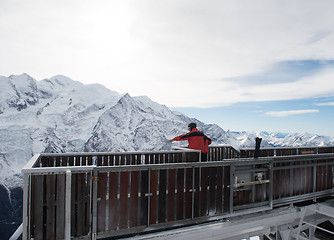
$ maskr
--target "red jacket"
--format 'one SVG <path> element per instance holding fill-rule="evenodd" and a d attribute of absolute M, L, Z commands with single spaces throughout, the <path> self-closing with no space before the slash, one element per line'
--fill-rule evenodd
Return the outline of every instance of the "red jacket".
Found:
<path fill-rule="evenodd" d="M 186 134 L 178 136 L 173 139 L 175 141 L 181 141 L 188 140 L 189 145 L 189 149 L 201 150 L 202 153 L 208 153 L 208 145 L 212 144 L 211 143 L 211 139 L 207 137 L 204 133 L 200 131 L 196 128 L 193 128 L 191 131 Z"/>

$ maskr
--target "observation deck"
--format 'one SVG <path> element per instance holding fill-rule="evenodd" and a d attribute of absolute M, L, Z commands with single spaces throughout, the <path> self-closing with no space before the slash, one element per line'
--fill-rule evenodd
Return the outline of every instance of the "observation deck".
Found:
<path fill-rule="evenodd" d="M 171 151 L 108 153 L 86 153 L 38 154 L 33 157 L 22 170 L 24 177 L 22 239 L 113 239 L 122 238 L 145 239 L 239 239 L 257 236 L 263 239 L 295 239 L 315 239 L 317 228 L 334 237 L 331 227 L 320 227 L 319 224 L 334 221 L 334 211 L 332 207 L 333 183 L 334 147 L 294 148 L 271 148 L 261 149 L 258 153 L 259 158 L 254 158 L 254 149 L 242 149 L 238 151 L 230 146 L 214 146 L 209 148 L 208 162 L 200 162 L 201 156 L 199 151 L 181 148 Z M 308 218 L 312 219 L 311 223 L 306 224 Z"/>

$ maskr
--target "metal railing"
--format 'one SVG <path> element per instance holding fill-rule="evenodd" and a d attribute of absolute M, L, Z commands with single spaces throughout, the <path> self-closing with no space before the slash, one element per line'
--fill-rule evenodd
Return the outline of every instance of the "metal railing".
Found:
<path fill-rule="evenodd" d="M 316 146 L 312 147 L 286 147 L 276 148 L 261 148 L 259 151 L 259 157 L 281 156 L 299 155 L 312 154 L 334 153 L 334 147 L 332 146 Z M 240 149 L 240 157 L 243 158 L 253 158 L 255 150 L 250 148 L 242 148 L 244 149 Z"/>
<path fill-rule="evenodd" d="M 191 150 L 145 152 L 107 153 L 40 154 L 33 157 L 24 169 L 23 239 L 86 239 L 114 237 L 126 234 L 135 234 L 208 221 L 219 218 L 266 210 L 284 204 L 333 195 L 333 174 L 334 154 L 324 154 L 258 158 L 238 158 L 238 152 L 229 146 L 210 147 L 209 162 L 200 162 L 200 152 Z"/>

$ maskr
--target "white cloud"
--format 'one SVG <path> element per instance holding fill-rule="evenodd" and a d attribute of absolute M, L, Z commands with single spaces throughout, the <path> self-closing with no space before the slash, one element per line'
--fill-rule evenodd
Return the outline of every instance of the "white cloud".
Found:
<path fill-rule="evenodd" d="M 321 103 L 317 103 L 314 105 L 321 106 L 334 106 L 334 102 L 325 102 Z"/>
<path fill-rule="evenodd" d="M 315 76 L 284 84 L 280 83 L 243 84 L 221 80 L 229 78 L 254 74 L 260 74 L 279 61 L 313 59 L 334 59 L 334 16 L 332 12 L 334 1 L 289 0 L 271 1 L 261 0 L 227 1 L 171 0 L 166 1 L 134 0 L 107 1 L 73 0 L 52 2 L 39 0 L 32 0 L 28 2 L 3 0 L 0 4 L 0 51 L 3 55 L 0 59 L 0 75 L 18 74 L 25 72 L 38 79 L 47 78 L 57 74 L 62 74 L 79 81 L 90 83 L 98 82 L 117 92 L 128 92 L 132 95 L 147 95 L 156 101 L 174 107 L 188 106 L 201 107 L 211 107 L 246 101 L 293 99 L 313 96 L 334 95 L 334 85 L 328 79 L 334 76 L 330 70 Z"/>
<path fill-rule="evenodd" d="M 266 112 L 265 115 L 267 115 L 277 117 L 287 117 L 292 115 L 296 115 L 305 114 L 315 113 L 319 112 L 319 110 L 313 109 L 309 110 L 298 110 L 282 111 L 274 111 Z"/>

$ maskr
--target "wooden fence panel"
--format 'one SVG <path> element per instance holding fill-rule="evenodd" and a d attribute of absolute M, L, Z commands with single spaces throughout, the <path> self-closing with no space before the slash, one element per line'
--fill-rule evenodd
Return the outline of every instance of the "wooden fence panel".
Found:
<path fill-rule="evenodd" d="M 193 169 L 191 168 L 186 168 L 185 171 L 186 176 L 185 185 L 185 219 L 191 219 L 192 217 L 192 200 L 193 182 Z"/>
<path fill-rule="evenodd" d="M 209 199 L 208 198 L 209 205 L 209 214 L 212 215 L 216 213 L 216 194 L 217 176 L 217 168 L 215 167 L 210 167 L 209 169 L 208 167 L 209 174 L 208 178 L 209 194 L 208 193 Z"/>
<path fill-rule="evenodd" d="M 175 202 L 176 196 L 175 192 L 176 188 L 176 182 L 175 184 L 176 174 L 176 169 L 168 169 L 168 187 L 167 206 L 168 206 L 167 219 L 169 221 L 174 221 L 176 220 L 176 216 L 175 212 L 176 210 L 175 206 L 176 206 Z"/>
<path fill-rule="evenodd" d="M 105 172 L 100 172 L 98 175 L 98 183 L 97 200 L 98 198 L 97 207 L 97 231 L 99 232 L 103 232 L 105 231 L 106 221 L 106 205 L 107 185 L 107 173 Z"/>
<path fill-rule="evenodd" d="M 129 176 L 129 172 L 121 172 L 120 175 L 120 210 L 119 227 L 120 229 L 124 229 L 128 227 L 128 200 Z"/>
<path fill-rule="evenodd" d="M 200 168 L 198 167 L 197 166 L 194 170 L 194 175 L 195 173 L 194 180 L 195 178 L 194 187 L 194 216 L 195 218 L 200 216 L 201 209 L 200 206 Z"/>
<path fill-rule="evenodd" d="M 217 181 L 216 198 L 215 200 L 216 204 L 216 214 L 220 214 L 222 213 L 223 197 L 223 167 L 219 166 L 221 167 L 217 167 Z"/>
<path fill-rule="evenodd" d="M 45 176 L 46 180 L 46 238 L 49 239 L 54 239 L 55 237 L 55 222 L 56 218 L 55 209 L 55 175 L 48 175 L 50 176 Z"/>
<path fill-rule="evenodd" d="M 87 224 L 87 220 L 89 212 L 87 209 L 90 206 L 87 206 L 87 193 L 86 176 L 87 178 L 86 173 L 78 173 L 77 176 L 77 194 L 76 192 L 77 198 L 77 205 L 76 210 L 77 208 L 77 215 L 76 213 L 77 219 L 77 236 L 85 236 L 89 231 L 89 227 Z"/>
<path fill-rule="evenodd" d="M 45 176 L 32 176 L 32 180 L 34 183 L 34 188 L 32 192 L 32 199 L 34 200 L 33 205 L 33 212 L 32 210 L 33 218 L 34 222 L 33 220 L 31 227 L 33 228 L 34 232 L 34 239 L 38 240 L 41 239 L 45 239 L 46 237 L 45 233 L 46 234 L 44 226 L 44 196 L 44 180 Z"/>
<path fill-rule="evenodd" d="M 148 224 L 148 194 L 149 175 L 148 171 L 141 171 L 141 179 L 140 188 L 141 186 L 140 195 L 140 203 L 139 218 L 139 222 L 140 226 L 144 226 Z"/>
<path fill-rule="evenodd" d="M 208 168 L 204 167 L 202 168 L 201 169 L 201 180 L 200 201 L 201 199 L 200 207 L 201 209 L 200 216 L 207 216 L 208 214 L 208 181 L 209 173 Z"/>
<path fill-rule="evenodd" d="M 130 227 L 134 227 L 138 226 L 138 206 L 139 200 L 138 196 L 139 186 L 139 173 L 141 173 L 137 171 L 133 171 L 129 174 L 131 174 L 131 181 L 130 200 L 129 219 L 129 225 Z"/>
<path fill-rule="evenodd" d="M 56 220 L 55 222 L 56 226 L 56 239 L 64 239 L 65 219 L 65 174 L 59 174 L 57 175 L 56 176 Z"/>
<path fill-rule="evenodd" d="M 167 170 L 160 170 L 159 173 L 159 188 L 158 207 L 158 222 L 161 223 L 165 222 L 167 217 L 166 214 L 169 209 L 168 210 L 167 201 L 167 196 L 166 192 L 167 188 Z"/>
<path fill-rule="evenodd" d="M 109 175 L 109 207 L 108 205 L 109 212 L 108 217 L 109 215 L 108 228 L 110 230 L 116 230 L 118 226 L 119 217 L 119 213 L 118 194 L 119 177 L 119 173 L 117 172 L 110 172 Z"/>
<path fill-rule="evenodd" d="M 232 183 L 231 184 L 230 177 L 230 166 L 225 166 L 223 170 L 223 184 L 224 188 L 223 193 L 223 211 L 224 213 L 228 213 L 230 212 L 231 196 L 230 191 L 230 187 Z"/>
<path fill-rule="evenodd" d="M 157 205 L 158 207 L 157 200 L 157 193 L 158 175 L 158 170 L 151 170 L 150 181 L 150 220 L 150 224 L 156 224 L 157 222 Z"/>
<path fill-rule="evenodd" d="M 71 179 L 71 236 L 77 237 L 77 185 L 77 174 L 72 174 Z M 74 165 L 74 160 L 73 162 L 74 157 L 71 157 L 70 164 Z"/>
<path fill-rule="evenodd" d="M 184 176 L 185 170 L 183 169 L 177 169 L 177 190 L 176 197 L 177 201 L 176 210 L 177 215 L 176 213 L 177 220 L 181 220 L 184 219 Z"/>

